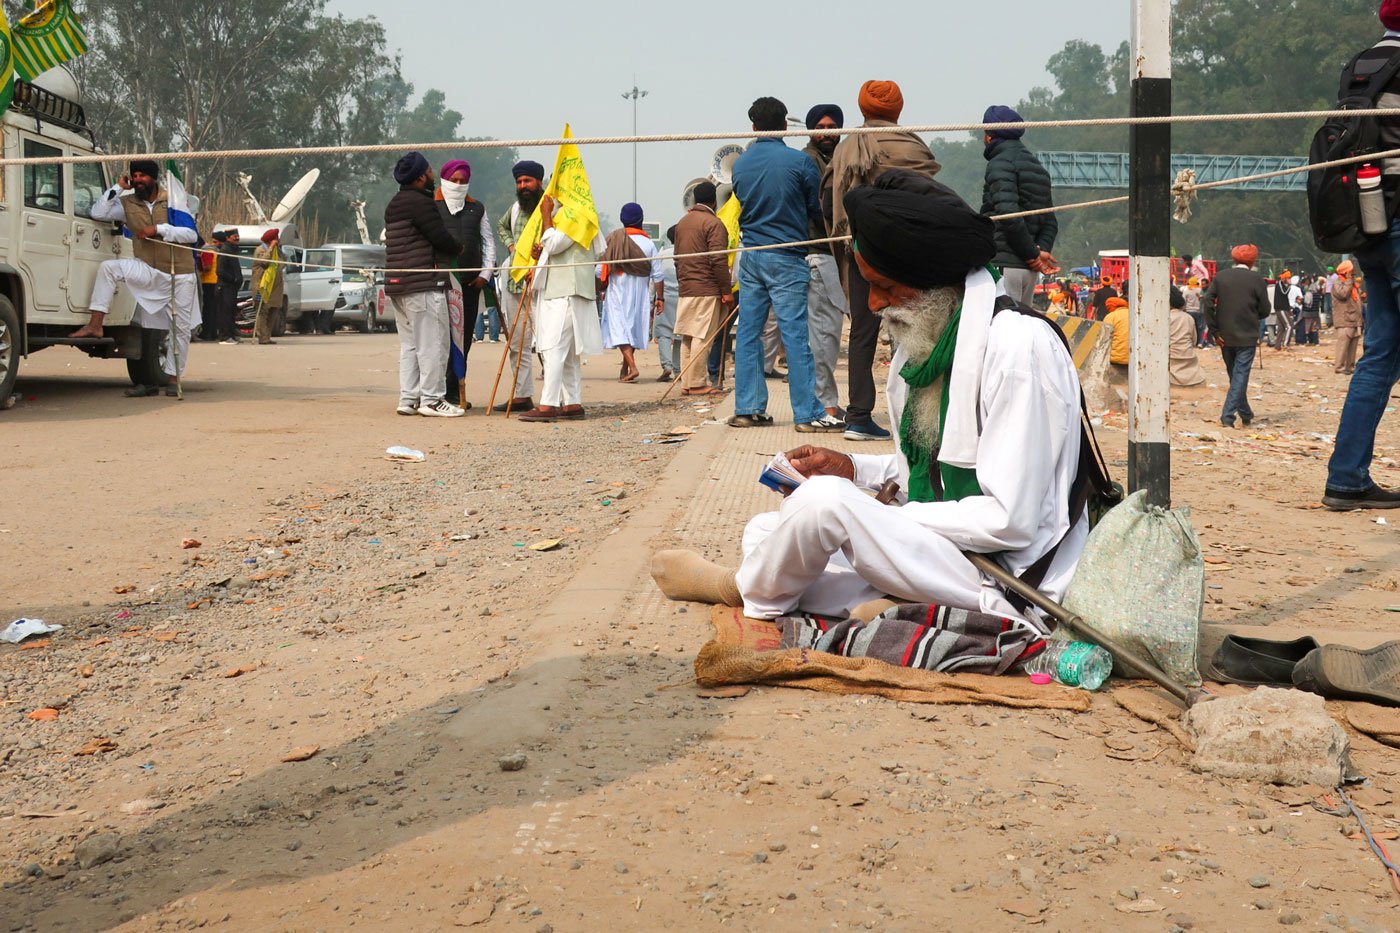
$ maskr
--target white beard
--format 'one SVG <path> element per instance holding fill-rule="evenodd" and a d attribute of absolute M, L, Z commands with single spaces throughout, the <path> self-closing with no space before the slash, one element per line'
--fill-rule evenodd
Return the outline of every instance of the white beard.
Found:
<path fill-rule="evenodd" d="M 945 287 L 922 291 L 916 298 L 883 310 L 882 315 L 893 343 L 904 350 L 908 361 L 918 364 L 927 359 L 943 335 L 953 314 L 962 298 L 962 288 Z M 931 385 L 918 389 L 910 387 L 904 408 L 913 427 L 913 441 L 932 449 L 938 446 L 941 398 L 944 379 L 938 379 Z"/>

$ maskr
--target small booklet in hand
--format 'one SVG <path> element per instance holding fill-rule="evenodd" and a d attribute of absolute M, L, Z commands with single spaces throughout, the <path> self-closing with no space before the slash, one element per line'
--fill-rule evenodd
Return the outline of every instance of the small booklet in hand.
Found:
<path fill-rule="evenodd" d="M 759 478 L 760 483 L 780 493 L 794 490 L 805 481 L 806 477 L 797 471 L 783 453 L 779 451 L 769 462 L 764 469 Z"/>

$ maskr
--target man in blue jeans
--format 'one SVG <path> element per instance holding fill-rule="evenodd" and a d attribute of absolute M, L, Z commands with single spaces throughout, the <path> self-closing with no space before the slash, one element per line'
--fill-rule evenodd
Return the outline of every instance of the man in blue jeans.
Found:
<path fill-rule="evenodd" d="M 738 428 L 772 424 L 773 418 L 766 413 L 767 396 L 761 335 L 770 307 L 776 317 L 788 361 L 788 387 L 797 432 L 840 432 L 845 423 L 829 415 L 816 397 L 814 364 L 808 340 L 807 297 L 810 274 L 804 246 L 745 252 L 739 267 L 740 298 L 735 355 L 735 414 L 727 424 Z M 811 222 L 823 222 L 819 199 L 820 177 L 811 159 L 778 138 L 759 138 L 736 161 L 732 171 L 734 194 L 741 201 L 740 232 L 744 247 L 806 241 Z M 748 112 L 754 131 L 780 131 L 786 129 L 787 108 L 772 96 L 755 100 Z"/>
<path fill-rule="evenodd" d="M 1247 428 L 1255 417 L 1247 398 L 1248 384 L 1259 340 L 1259 329 L 1263 320 L 1272 313 L 1266 282 L 1252 268 L 1258 257 L 1258 248 L 1252 245 L 1240 245 L 1232 250 L 1233 267 L 1219 271 L 1200 301 L 1210 333 L 1221 348 L 1230 383 L 1221 416 L 1221 423 L 1227 427 L 1235 427 L 1237 417 Z"/>
<path fill-rule="evenodd" d="M 1400 220 L 1393 220 L 1388 233 L 1374 238 L 1354 253 L 1364 277 L 1367 300 L 1364 312 L 1364 354 L 1355 367 L 1341 415 L 1322 504 L 1335 511 L 1400 507 L 1400 490 L 1377 486 L 1370 474 L 1376 432 L 1400 375 Z M 1370 61 L 1381 60 L 1394 53 L 1393 43 L 1400 38 L 1400 0 L 1383 0 L 1377 13 L 1386 30 L 1381 58 L 1371 56 Z M 1400 148 L 1400 120 L 1394 117 L 1379 117 L 1379 149 Z M 1400 92 L 1400 78 L 1385 88 L 1382 102 Z M 1396 160 L 1386 160 L 1383 171 L 1388 179 L 1396 169 Z"/>
<path fill-rule="evenodd" d="M 1400 220 L 1395 220 L 1388 233 L 1374 243 L 1356 251 L 1356 259 L 1364 275 L 1367 300 L 1364 310 L 1364 354 L 1356 365 L 1342 410 L 1322 503 L 1334 511 L 1400 507 L 1400 490 L 1380 487 L 1371 478 L 1370 471 L 1376 432 L 1390 399 L 1390 393 L 1400 379 Z"/>

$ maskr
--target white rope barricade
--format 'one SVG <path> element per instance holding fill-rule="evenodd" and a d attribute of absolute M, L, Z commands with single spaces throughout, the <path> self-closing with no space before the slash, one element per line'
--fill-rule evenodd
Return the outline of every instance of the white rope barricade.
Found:
<path fill-rule="evenodd" d="M 0 166 L 111 163 L 134 159 L 190 161 L 219 159 L 354 154 L 393 154 L 411 150 L 432 151 L 544 147 L 564 145 L 603 145 L 666 142 L 715 141 L 755 138 L 809 137 L 816 131 L 804 129 L 755 131 L 583 137 L 558 137 L 506 140 L 487 139 L 418 143 L 397 143 L 251 149 L 176 151 L 150 153 L 103 154 L 0 158 Z M 1356 110 L 1326 110 L 1259 113 L 1234 113 L 1025 121 L 1017 123 L 953 123 L 897 126 L 901 132 L 938 133 L 1002 130 L 1015 126 L 1023 129 L 1195 124 L 1274 120 L 1309 119 L 1358 115 Z M 847 136 L 889 133 L 891 126 L 832 128 L 821 135 Z M 1365 112 L 1372 117 L 1400 116 L 1400 108 L 1375 108 Z"/>

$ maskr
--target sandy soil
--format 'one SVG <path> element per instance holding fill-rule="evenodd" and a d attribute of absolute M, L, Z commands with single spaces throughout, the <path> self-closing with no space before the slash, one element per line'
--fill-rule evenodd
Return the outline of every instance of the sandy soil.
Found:
<path fill-rule="evenodd" d="M 1348 821 L 1314 811 L 1313 795 L 1192 774 L 1182 748 L 1102 695 L 1086 715 L 916 705 L 763 689 L 737 700 L 703 699 L 691 684 L 693 652 L 709 637 L 704 608 L 664 603 L 644 575 L 652 549 L 682 543 L 734 561 L 738 528 L 695 513 L 727 488 L 712 459 L 726 435 L 699 405 L 659 399 L 654 351 L 638 385 L 618 386 L 611 356 L 585 369 L 589 422 L 536 427 L 480 415 L 444 422 L 394 416 L 394 337 L 344 335 L 199 350 L 188 402 L 122 399 L 120 369 L 56 349 L 30 359 L 19 387 L 31 400 L 4 414 L 11 490 L 0 516 L 7 563 L 0 606 L 68 626 L 41 648 L 0 648 L 0 770 L 6 780 L 0 926 L 11 929 L 554 929 L 1099 929 L 1387 929 L 1400 927 L 1396 895 Z M 1209 621 L 1367 637 L 1390 629 L 1400 580 L 1393 525 L 1316 509 L 1345 379 L 1332 375 L 1326 349 L 1266 355 L 1256 378 L 1254 428 L 1230 432 L 1213 422 L 1223 391 L 1210 387 L 1174 403 L 1174 485 L 1208 551 Z M 1379 830 L 1400 826 L 1398 753 L 1360 738 L 1356 759 L 1375 780 L 1357 798 Z M 474 352 L 471 399 L 483 405 L 494 370 L 490 344 Z M 400 466 L 380 459 L 390 443 L 426 450 L 427 463 Z M 1121 471 L 1123 419 L 1109 416 L 1101 436 Z M 686 444 L 662 445 L 659 434 L 680 425 L 699 428 Z M 1378 457 L 1395 457 L 1395 421 L 1384 425 Z M 101 737 L 116 748 L 81 758 L 72 752 Z M 56 723 L 24 718 L 42 705 L 62 707 Z M 525 767 L 504 772 L 500 758 L 519 751 Z M 1213 382 L 1223 377 L 1218 357 L 1202 354 Z"/>

